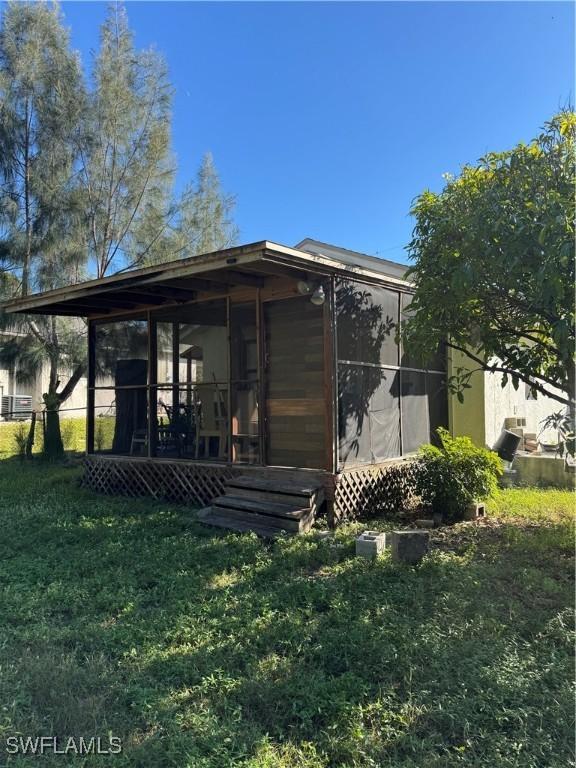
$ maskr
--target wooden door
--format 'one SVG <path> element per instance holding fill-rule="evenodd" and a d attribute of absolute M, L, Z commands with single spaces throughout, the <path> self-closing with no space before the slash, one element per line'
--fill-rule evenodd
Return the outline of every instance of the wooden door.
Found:
<path fill-rule="evenodd" d="M 324 394 L 324 354 L 323 307 L 313 305 L 307 296 L 264 303 L 265 344 L 266 460 L 267 465 L 309 468 L 324 468 L 326 463 L 325 433 L 327 405 Z"/>

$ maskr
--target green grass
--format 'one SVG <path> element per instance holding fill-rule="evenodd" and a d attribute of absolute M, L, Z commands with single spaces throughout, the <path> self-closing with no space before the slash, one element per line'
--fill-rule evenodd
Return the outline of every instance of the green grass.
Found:
<path fill-rule="evenodd" d="M 60 419 L 62 438 L 65 450 L 72 452 L 85 452 L 86 421 L 83 417 L 64 417 Z M 10 422 L 0 422 L 0 460 L 15 456 L 18 452 L 16 434 L 21 432 L 27 437 L 31 422 L 8 421 Z M 42 416 L 39 412 L 36 425 L 33 452 L 37 454 L 42 452 L 43 446 Z M 104 448 L 112 429 L 108 423 L 114 419 L 97 419 L 96 426 L 98 435 L 103 434 L 102 441 Z"/>
<path fill-rule="evenodd" d="M 106 759 L 117 768 L 226 768 L 231 765 L 258 768 L 448 768 L 452 767 L 563 768 L 570 764 L 572 741 L 572 498 L 569 493 L 537 490 L 505 491 L 493 505 L 494 517 L 485 525 L 461 525 L 439 534 L 437 547 L 418 568 L 395 566 L 386 555 L 371 563 L 354 557 L 353 535 L 362 527 L 387 528 L 383 520 L 343 527 L 331 541 L 313 535 L 266 544 L 254 536 L 220 532 L 199 525 L 186 507 L 96 496 L 76 487 L 77 469 L 39 467 L 6 460 L 0 466 L 0 765 L 6 737 L 13 735 L 117 735 L 123 740 L 123 755 Z M 8 765 L 101 766 L 106 757 L 75 757 L 9 758 Z"/>

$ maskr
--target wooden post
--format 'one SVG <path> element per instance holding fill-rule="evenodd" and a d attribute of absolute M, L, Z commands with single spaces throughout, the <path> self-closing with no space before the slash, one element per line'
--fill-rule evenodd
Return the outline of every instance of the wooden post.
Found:
<path fill-rule="evenodd" d="M 334 278 L 331 278 L 326 293 L 326 298 L 323 309 L 324 351 L 324 381 L 325 413 L 325 437 L 326 469 L 333 474 L 336 470 L 336 439 L 337 431 L 335 418 L 337 411 L 336 357 L 335 344 L 335 322 L 334 299 Z"/>
<path fill-rule="evenodd" d="M 157 323 L 149 310 L 148 314 L 148 438 L 147 442 L 148 446 L 148 457 L 152 457 L 156 455 L 158 429 L 157 426 Z"/>
<path fill-rule="evenodd" d="M 92 320 L 88 320 L 88 351 L 87 384 L 88 386 L 87 393 L 86 432 L 86 453 L 90 454 L 94 453 L 95 415 L 95 399 L 96 351 L 96 323 Z"/>

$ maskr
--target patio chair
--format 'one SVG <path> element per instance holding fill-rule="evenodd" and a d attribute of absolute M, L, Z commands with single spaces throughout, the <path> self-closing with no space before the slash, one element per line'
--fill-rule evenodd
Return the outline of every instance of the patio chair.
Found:
<path fill-rule="evenodd" d="M 218 447 L 217 458 L 222 459 L 226 458 L 227 436 L 227 421 L 223 395 L 217 384 L 205 383 L 207 384 L 197 384 L 195 388 L 197 401 L 195 458 L 198 459 L 200 451 L 200 442 L 203 438 L 203 457 L 208 459 L 210 454 L 209 445 L 210 437 L 218 438 Z"/>

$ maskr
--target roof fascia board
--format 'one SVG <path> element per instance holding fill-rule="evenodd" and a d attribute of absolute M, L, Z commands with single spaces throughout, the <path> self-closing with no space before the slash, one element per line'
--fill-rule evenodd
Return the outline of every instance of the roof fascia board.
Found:
<path fill-rule="evenodd" d="M 326 256 L 306 253 L 274 244 L 270 244 L 271 247 L 266 249 L 264 255 L 265 259 L 275 260 L 279 263 L 286 263 L 293 266 L 295 262 L 303 266 L 303 262 L 313 269 L 315 267 L 320 271 L 331 273 L 345 274 L 359 278 L 363 278 L 374 282 L 410 292 L 414 291 L 414 284 L 408 281 L 386 275 L 380 272 L 352 265 L 348 265 Z M 288 257 L 283 261 L 279 259 L 274 259 L 275 253 Z"/>
<path fill-rule="evenodd" d="M 3 308 L 7 313 L 24 312 L 63 302 L 67 303 L 84 298 L 94 293 L 107 294 L 120 290 L 153 284 L 157 282 L 188 276 L 224 267 L 237 268 L 243 264 L 261 260 L 265 242 L 194 257 L 177 263 L 172 262 L 162 265 L 88 282 L 39 294 L 33 294 L 25 298 L 13 300 L 5 303 Z M 233 258 L 235 263 L 229 265 L 228 261 Z"/>

